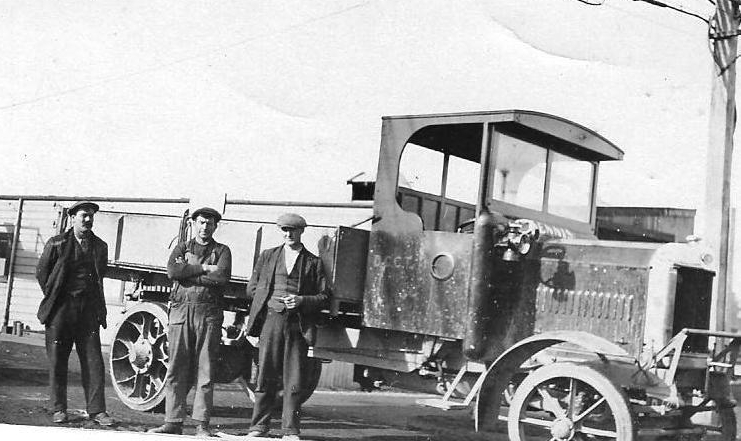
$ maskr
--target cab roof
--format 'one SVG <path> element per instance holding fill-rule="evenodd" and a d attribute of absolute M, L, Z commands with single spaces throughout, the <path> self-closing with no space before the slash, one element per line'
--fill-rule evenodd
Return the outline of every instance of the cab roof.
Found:
<path fill-rule="evenodd" d="M 598 133 L 581 125 L 560 117 L 540 112 L 521 110 L 493 111 L 438 114 L 383 116 L 384 123 L 394 125 L 414 120 L 415 124 L 425 123 L 424 127 L 414 133 L 408 142 L 476 161 L 480 155 L 483 123 L 494 123 L 498 131 L 529 140 L 538 144 L 557 148 L 581 159 L 595 161 L 622 160 L 624 152 Z"/>

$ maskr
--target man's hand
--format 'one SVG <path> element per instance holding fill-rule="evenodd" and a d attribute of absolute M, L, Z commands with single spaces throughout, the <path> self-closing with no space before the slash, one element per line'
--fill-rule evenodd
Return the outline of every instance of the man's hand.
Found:
<path fill-rule="evenodd" d="M 209 273 L 214 272 L 218 270 L 218 266 L 217 265 L 213 265 L 203 264 L 201 265 L 204 272 Z"/>
<path fill-rule="evenodd" d="M 259 346 L 259 337 L 247 336 L 246 337 L 247 340 L 253 347 L 258 348 Z"/>
<path fill-rule="evenodd" d="M 282 300 L 288 310 L 291 310 L 298 307 L 300 305 L 301 301 L 302 300 L 300 296 L 294 295 L 283 296 Z"/>

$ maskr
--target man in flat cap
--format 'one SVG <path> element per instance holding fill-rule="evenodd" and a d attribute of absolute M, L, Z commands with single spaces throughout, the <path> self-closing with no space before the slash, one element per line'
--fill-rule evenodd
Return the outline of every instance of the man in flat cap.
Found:
<path fill-rule="evenodd" d="M 72 227 L 67 231 L 48 240 L 36 268 L 36 276 L 44 295 L 39 307 L 37 316 L 46 329 L 45 335 L 47 355 L 50 362 L 50 400 L 53 407 L 53 423 L 64 423 L 68 421 L 67 408 L 67 377 L 69 356 L 74 344 L 80 360 L 82 383 L 87 403 L 86 408 L 89 418 L 99 425 L 108 426 L 116 423 L 107 413 L 104 392 L 104 366 L 101 350 L 99 327 L 106 328 L 106 306 L 103 288 L 103 279 L 106 273 L 108 256 L 107 244 L 92 232 L 94 217 L 100 206 L 92 202 L 82 201 L 73 204 L 68 210 Z"/>
<path fill-rule="evenodd" d="M 300 392 L 302 388 L 302 372 L 306 365 L 308 346 L 314 344 L 316 339 L 316 324 L 320 311 L 327 306 L 330 295 L 326 282 L 321 260 L 303 247 L 301 239 L 306 223 L 303 217 L 289 212 L 279 217 L 276 223 L 283 236 L 284 244 L 262 252 L 255 266 L 247 288 L 247 295 L 252 301 L 246 333 L 251 336 L 259 336 L 259 367 L 251 425 L 248 436 L 264 436 L 269 432 L 271 415 L 277 401 L 277 393 L 283 389 L 282 427 L 284 440 L 298 440 L 300 431 Z"/>
<path fill-rule="evenodd" d="M 155 433 L 182 434 L 182 428 L 186 413 L 186 397 L 195 382 L 195 394 L 191 417 L 196 421 L 196 436 L 203 437 L 213 436 L 209 424 L 213 403 L 213 374 L 221 338 L 221 328 L 223 320 L 222 297 L 231 276 L 231 252 L 229 247 L 214 240 L 213 235 L 221 218 L 220 212 L 206 207 L 195 210 L 190 217 L 194 238 L 178 244 L 173 250 L 168 261 L 168 275 L 174 282 L 170 297 L 170 306 L 168 332 L 169 366 L 165 379 L 165 424 L 148 431 Z"/>

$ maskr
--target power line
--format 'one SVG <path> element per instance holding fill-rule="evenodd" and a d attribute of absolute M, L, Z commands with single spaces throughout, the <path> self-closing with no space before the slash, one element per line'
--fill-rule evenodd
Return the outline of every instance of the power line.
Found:
<path fill-rule="evenodd" d="M 643 14 L 636 13 L 635 11 L 625 8 L 613 2 L 611 3 L 605 3 L 604 6 L 611 9 L 622 12 L 622 13 L 642 20 L 652 24 L 652 25 L 669 29 L 676 32 L 681 33 L 688 35 L 695 35 L 695 34 L 684 29 L 677 27 L 669 25 L 667 23 L 650 19 L 650 18 Z"/>
<path fill-rule="evenodd" d="M 709 23 L 709 19 L 703 16 L 698 13 L 684 9 L 678 6 L 677 6 L 657 0 L 633 0 L 635 1 L 639 1 L 651 4 L 656 6 L 663 7 L 674 10 L 683 14 L 697 18 L 701 20 L 706 23 Z"/>

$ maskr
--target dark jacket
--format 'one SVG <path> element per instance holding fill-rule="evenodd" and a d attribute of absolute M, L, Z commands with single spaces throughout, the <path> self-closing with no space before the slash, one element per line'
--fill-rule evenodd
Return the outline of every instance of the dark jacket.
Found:
<path fill-rule="evenodd" d="M 319 319 L 320 311 L 328 305 L 331 292 L 327 284 L 321 260 L 303 247 L 295 263 L 300 270 L 299 274 L 298 295 L 302 297 L 298 309 L 299 321 L 304 338 L 310 346 L 316 342 L 316 325 Z M 247 297 L 252 300 L 246 332 L 251 336 L 259 336 L 266 313 L 267 301 L 274 285 L 274 275 L 278 258 L 281 254 L 282 245 L 262 252 L 253 270 L 247 289 Z"/>
<path fill-rule="evenodd" d="M 67 264 L 72 258 L 76 240 L 72 228 L 64 233 L 53 237 L 46 243 L 36 269 L 36 277 L 44 294 L 38 310 L 37 316 L 42 324 L 46 324 L 52 316 L 59 301 L 63 294 L 62 291 L 67 274 L 68 268 Z M 98 323 L 105 328 L 107 311 L 103 288 L 103 279 L 107 270 L 108 248 L 105 242 L 90 232 L 90 249 L 93 254 L 93 258 L 98 284 L 97 295 L 91 299 Z"/>
<path fill-rule="evenodd" d="M 170 295 L 170 301 L 175 305 L 185 302 L 210 303 L 216 305 L 220 304 L 223 296 L 223 292 L 231 277 L 231 252 L 228 246 L 212 240 L 206 247 L 202 255 L 194 254 L 195 238 L 188 241 L 179 243 L 173 250 L 168 260 L 167 269 L 169 278 L 174 281 L 173 288 Z M 218 270 L 207 274 L 202 270 L 202 264 L 217 265 Z"/>

